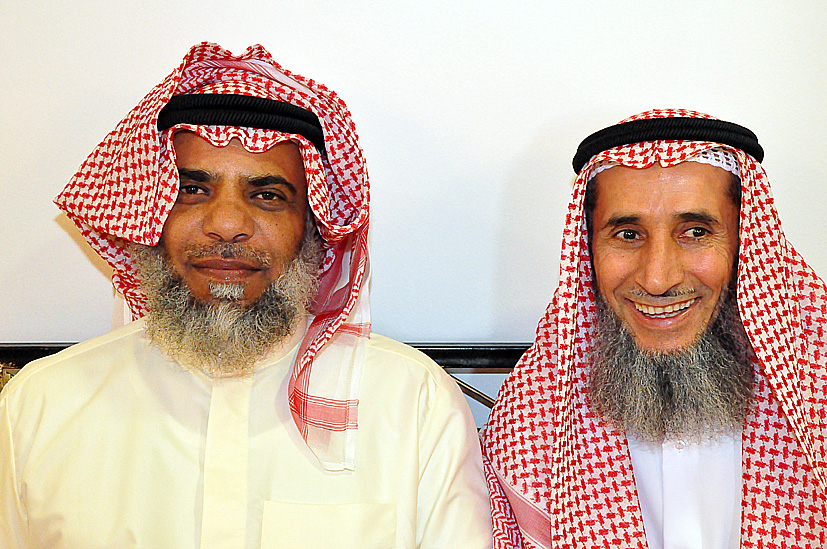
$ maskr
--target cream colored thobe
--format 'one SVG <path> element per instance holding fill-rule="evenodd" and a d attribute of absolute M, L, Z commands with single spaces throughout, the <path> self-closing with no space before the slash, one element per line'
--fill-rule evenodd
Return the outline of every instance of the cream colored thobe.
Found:
<path fill-rule="evenodd" d="M 331 472 L 323 470 L 297 431 L 287 407 L 287 386 L 297 345 L 262 363 L 250 378 L 215 381 L 175 364 L 144 337 L 143 322 L 139 321 L 26 366 L 0 395 L 0 547 L 60 548 L 135 547 L 148 548 L 395 547 L 470 548 L 491 546 L 491 521 L 475 426 L 459 389 L 441 369 L 421 353 L 382 336 L 372 335 L 367 347 L 359 392 L 359 419 L 355 471 Z"/>

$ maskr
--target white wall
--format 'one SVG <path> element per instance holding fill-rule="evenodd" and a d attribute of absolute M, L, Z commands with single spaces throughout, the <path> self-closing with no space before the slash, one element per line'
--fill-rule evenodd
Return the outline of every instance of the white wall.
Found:
<path fill-rule="evenodd" d="M 177 65 L 189 46 L 206 38 L 238 52 L 259 41 L 286 67 L 328 84 L 348 102 L 362 138 L 372 179 L 372 306 L 375 331 L 406 341 L 526 342 L 533 339 L 534 328 L 555 286 L 562 220 L 573 175 L 569 162 L 581 138 L 630 114 L 655 107 L 691 107 L 746 126 L 756 132 L 767 152 L 765 161 L 788 237 L 823 276 L 827 271 L 827 197 L 824 152 L 827 147 L 827 2 L 771 2 L 510 2 L 254 2 L 250 1 L 76 2 L 5 0 L 0 7 L 0 168 L 0 342 L 81 340 L 107 331 L 113 304 L 107 270 L 50 202 L 92 148 L 145 93 Z"/>

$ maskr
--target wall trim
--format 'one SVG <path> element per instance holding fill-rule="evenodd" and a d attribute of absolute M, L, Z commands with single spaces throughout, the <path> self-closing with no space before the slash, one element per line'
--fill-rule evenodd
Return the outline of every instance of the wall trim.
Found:
<path fill-rule="evenodd" d="M 510 372 L 521 356 L 529 347 L 529 343 L 454 343 L 446 344 L 424 343 L 411 343 L 412 346 L 422 351 L 451 374 L 462 373 L 487 374 Z M 29 362 L 58 352 L 72 345 L 71 343 L 0 343 L 0 378 L 7 378 L 15 373 Z M 494 404 L 492 399 L 463 381 L 454 377 L 465 394 L 484 405 L 490 407 Z M 4 380 L 0 379 L 0 388 Z"/>
<path fill-rule="evenodd" d="M 411 343 L 410 345 L 420 350 L 449 371 L 459 373 L 508 373 L 530 345 L 525 343 Z M 72 345 L 72 343 L 0 343 L 0 362 L 14 368 L 20 368 L 33 360 L 53 354 Z"/>

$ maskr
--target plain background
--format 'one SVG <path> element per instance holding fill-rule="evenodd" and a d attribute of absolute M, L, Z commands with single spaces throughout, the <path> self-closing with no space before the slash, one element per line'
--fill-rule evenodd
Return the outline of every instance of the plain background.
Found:
<path fill-rule="evenodd" d="M 529 342 L 556 285 L 562 224 L 573 176 L 570 159 L 584 136 L 644 109 L 677 107 L 699 110 L 752 128 L 767 152 L 765 162 L 787 236 L 818 273 L 827 273 L 827 200 L 824 153 L 827 148 L 827 3 L 816 0 L 785 3 L 756 1 L 653 1 L 503 2 L 477 1 L 311 2 L 214 1 L 136 2 L 5 0 L 0 7 L 0 203 L 0 342 L 75 342 L 109 331 L 112 309 L 110 273 L 51 202 L 90 151 L 146 93 L 176 66 L 192 44 L 206 39 L 239 53 L 252 43 L 262 43 L 284 67 L 326 83 L 348 103 L 362 139 L 372 183 L 372 311 L 374 331 L 408 342 Z"/>

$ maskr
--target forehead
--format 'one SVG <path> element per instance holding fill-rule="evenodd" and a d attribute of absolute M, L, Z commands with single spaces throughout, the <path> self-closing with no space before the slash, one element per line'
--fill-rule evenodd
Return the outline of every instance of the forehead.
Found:
<path fill-rule="evenodd" d="M 663 167 L 657 164 L 644 169 L 636 169 L 623 166 L 617 166 L 603 171 L 595 177 L 596 202 L 594 215 L 596 219 L 618 216 L 635 216 L 643 219 L 678 215 L 682 213 L 703 212 L 722 218 L 737 210 L 730 195 L 731 174 L 721 168 L 696 162 L 686 162 L 670 167 Z"/>
<path fill-rule="evenodd" d="M 245 149 L 241 142 L 234 138 L 225 146 L 215 146 L 209 141 L 190 131 L 182 131 L 174 134 L 173 141 L 177 167 L 192 170 L 201 170 L 210 172 L 222 177 L 245 176 L 255 177 L 272 175 L 284 177 L 288 182 L 306 186 L 304 165 L 300 147 L 295 143 L 288 140 L 279 142 L 264 152 L 251 152 Z"/>

